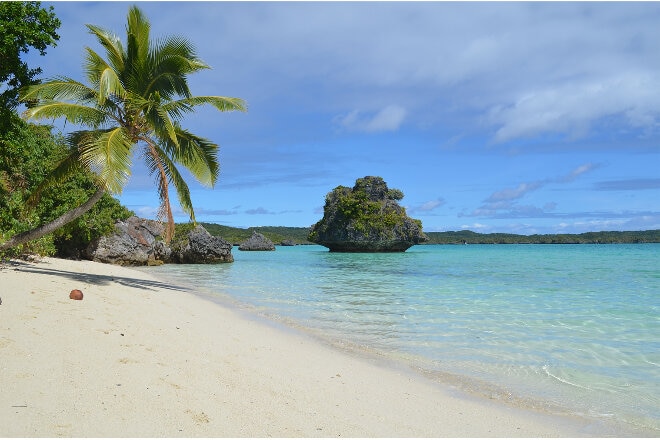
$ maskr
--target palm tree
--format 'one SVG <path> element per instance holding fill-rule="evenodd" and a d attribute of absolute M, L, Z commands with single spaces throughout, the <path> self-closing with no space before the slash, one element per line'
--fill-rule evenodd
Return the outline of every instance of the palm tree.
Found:
<path fill-rule="evenodd" d="M 188 88 L 187 75 L 210 67 L 197 57 L 193 45 L 183 37 L 170 37 L 154 42 L 150 40 L 150 24 L 138 7 L 134 6 L 129 9 L 127 20 L 127 39 L 125 45 L 112 33 L 94 25 L 86 25 L 105 50 L 105 59 L 88 47 L 84 67 L 89 86 L 64 76 L 21 90 L 21 100 L 31 104 L 24 116 L 34 119 L 53 119 L 63 117 L 69 122 L 88 128 L 68 134 L 70 153 L 34 193 L 31 202 L 35 202 L 41 189 L 83 169 L 91 170 L 97 178 L 98 190 L 86 203 L 48 224 L 19 235 L 0 245 L 2 251 L 48 234 L 86 212 L 106 193 L 120 194 L 130 175 L 131 163 L 137 147 L 156 181 L 160 201 L 159 218 L 167 220 L 166 241 L 170 240 L 174 232 L 174 223 L 169 194 L 169 184 L 174 186 L 182 209 L 195 221 L 194 211 L 188 186 L 176 166 L 186 167 L 200 183 L 211 187 L 215 184 L 219 170 L 216 144 L 181 127 L 180 122 L 183 116 L 194 111 L 195 107 L 208 104 L 221 111 L 246 111 L 246 104 L 242 99 L 218 96 L 193 96 Z"/>

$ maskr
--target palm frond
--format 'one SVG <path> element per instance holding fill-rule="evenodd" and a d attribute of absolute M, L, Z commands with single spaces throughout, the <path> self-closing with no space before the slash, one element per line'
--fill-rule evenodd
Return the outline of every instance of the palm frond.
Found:
<path fill-rule="evenodd" d="M 27 109 L 24 113 L 25 117 L 31 119 L 56 119 L 62 117 L 66 118 L 70 123 L 87 125 L 93 127 L 98 128 L 108 121 L 109 117 L 108 113 L 98 108 L 80 104 L 49 100 L 43 101 L 38 105 Z"/>
<path fill-rule="evenodd" d="M 126 29 L 127 35 L 127 55 L 126 60 L 128 65 L 131 70 L 139 70 L 146 65 L 149 52 L 150 42 L 150 24 L 147 18 L 137 6 L 132 6 L 129 10 Z"/>
<path fill-rule="evenodd" d="M 212 187 L 217 180 L 220 168 L 219 162 L 217 157 L 218 145 L 177 126 L 177 135 L 178 145 L 167 142 L 167 150 L 172 160 L 185 166 L 198 181 L 203 185 Z"/>
<path fill-rule="evenodd" d="M 150 69 L 149 80 L 144 90 L 145 95 L 156 91 L 168 99 L 178 96 L 188 97 L 192 96 L 187 83 L 187 75 L 210 67 L 196 56 L 194 45 L 188 40 L 182 37 L 174 36 L 159 41 L 153 46 L 148 58 Z"/>
<path fill-rule="evenodd" d="M 156 133 L 159 139 L 167 139 L 176 144 L 177 142 L 176 132 L 174 124 L 170 116 L 162 107 L 158 101 L 136 100 L 135 103 L 142 103 L 143 113 L 153 132 Z M 144 138 L 145 142 L 151 142 L 151 139 Z"/>
<path fill-rule="evenodd" d="M 57 77 L 42 83 L 22 88 L 19 93 L 21 101 L 30 101 L 43 99 L 48 100 L 70 100 L 80 102 L 95 102 L 97 94 L 95 90 L 77 81 L 67 77 Z"/>
<path fill-rule="evenodd" d="M 162 182 L 162 178 L 166 177 L 167 181 L 173 184 L 177 193 L 177 198 L 182 209 L 189 215 L 191 220 L 195 221 L 194 211 L 189 188 L 187 184 L 176 167 L 176 165 L 158 145 L 152 144 L 153 150 L 152 154 L 146 153 L 146 162 L 151 174 L 156 174 L 159 187 L 159 196 L 162 201 L 168 195 L 160 193 L 167 188 L 166 182 Z M 153 153 L 157 154 L 155 158 Z"/>
<path fill-rule="evenodd" d="M 89 48 L 87 48 L 87 54 L 85 68 L 88 80 L 98 88 L 97 93 L 97 102 L 102 106 L 111 94 L 121 98 L 126 95 L 125 89 L 116 71 L 98 54 Z"/>
<path fill-rule="evenodd" d="M 235 111 L 247 112 L 247 103 L 243 100 L 239 98 L 216 96 L 193 96 L 186 98 L 169 102 L 163 105 L 163 108 L 175 118 L 179 119 L 183 113 L 188 113 L 193 111 L 195 106 L 206 105 L 210 105 L 222 112 Z"/>
<path fill-rule="evenodd" d="M 192 95 L 189 89 L 186 77 L 176 72 L 165 70 L 152 72 L 147 83 L 145 83 L 141 92 L 143 96 L 148 96 L 154 93 L 158 93 L 164 99 L 169 100 L 176 96 L 183 96 L 187 97 Z"/>
<path fill-rule="evenodd" d="M 108 67 L 108 63 L 95 51 L 89 47 L 85 47 L 86 54 L 85 58 L 85 62 L 83 66 L 87 79 L 91 83 L 93 87 L 97 87 L 100 82 L 101 71 L 102 72 Z"/>
<path fill-rule="evenodd" d="M 132 143 L 128 134 L 122 126 L 109 129 L 84 131 L 76 132 L 74 136 L 70 137 L 70 142 L 77 143 L 80 154 L 80 161 L 86 166 L 98 174 L 100 180 L 108 191 L 115 194 L 119 194 L 130 176 Z"/>
<path fill-rule="evenodd" d="M 108 60 L 111 66 L 118 72 L 122 72 L 125 68 L 125 58 L 126 58 L 121 41 L 116 35 L 98 26 L 88 24 L 86 25 L 91 34 L 95 35 L 100 44 L 103 46 L 106 51 Z"/>

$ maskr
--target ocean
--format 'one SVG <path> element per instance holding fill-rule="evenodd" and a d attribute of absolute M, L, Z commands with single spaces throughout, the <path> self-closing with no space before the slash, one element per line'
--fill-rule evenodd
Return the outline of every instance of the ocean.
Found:
<path fill-rule="evenodd" d="M 338 347 L 353 350 L 405 365 L 431 378 L 472 393 L 556 414 L 579 415 L 660 435 L 660 244 L 620 244 L 616 245 L 417 245 L 404 253 L 376 254 L 331 253 L 321 246 L 278 247 L 274 252 L 245 252 L 233 247 L 234 263 L 217 265 L 168 265 L 144 270 L 180 285 L 190 285 L 218 301 L 305 331 Z"/>

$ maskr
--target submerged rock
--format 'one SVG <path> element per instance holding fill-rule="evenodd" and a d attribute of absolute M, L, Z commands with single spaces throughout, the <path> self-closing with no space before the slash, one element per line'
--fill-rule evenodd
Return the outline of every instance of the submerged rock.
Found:
<path fill-rule="evenodd" d="M 389 189 L 381 177 L 367 176 L 357 180 L 353 188 L 338 186 L 326 196 L 323 218 L 312 227 L 308 239 L 313 242 L 329 248 L 332 252 L 402 252 L 414 245 L 428 240 L 422 229 L 421 221 L 408 217 L 404 209 L 396 201 L 403 199 L 403 193 L 396 189 Z"/>
<path fill-rule="evenodd" d="M 252 235 L 249 239 L 239 245 L 239 250 L 244 251 L 274 251 L 275 247 L 272 241 L 267 238 L 262 234 L 255 231 L 254 230 Z"/>

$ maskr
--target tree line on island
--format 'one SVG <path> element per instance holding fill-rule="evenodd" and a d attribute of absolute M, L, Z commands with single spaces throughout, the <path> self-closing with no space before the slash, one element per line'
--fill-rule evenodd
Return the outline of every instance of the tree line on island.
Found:
<path fill-rule="evenodd" d="M 424 232 L 429 240 L 421 245 L 431 245 L 435 244 L 452 245 L 475 244 L 591 244 L 660 243 L 660 230 L 632 231 L 613 231 L 591 232 L 576 234 L 544 234 L 526 235 L 502 233 L 479 233 L 467 230 L 462 231 Z M 276 244 L 284 242 L 291 242 L 298 245 L 310 245 L 314 244 L 307 239 L 311 228 L 304 227 L 266 226 L 247 228 L 240 228 L 211 223 L 199 223 L 213 235 L 219 236 L 232 243 L 237 244 L 246 240 L 251 236 L 253 231 L 259 232 Z"/>

